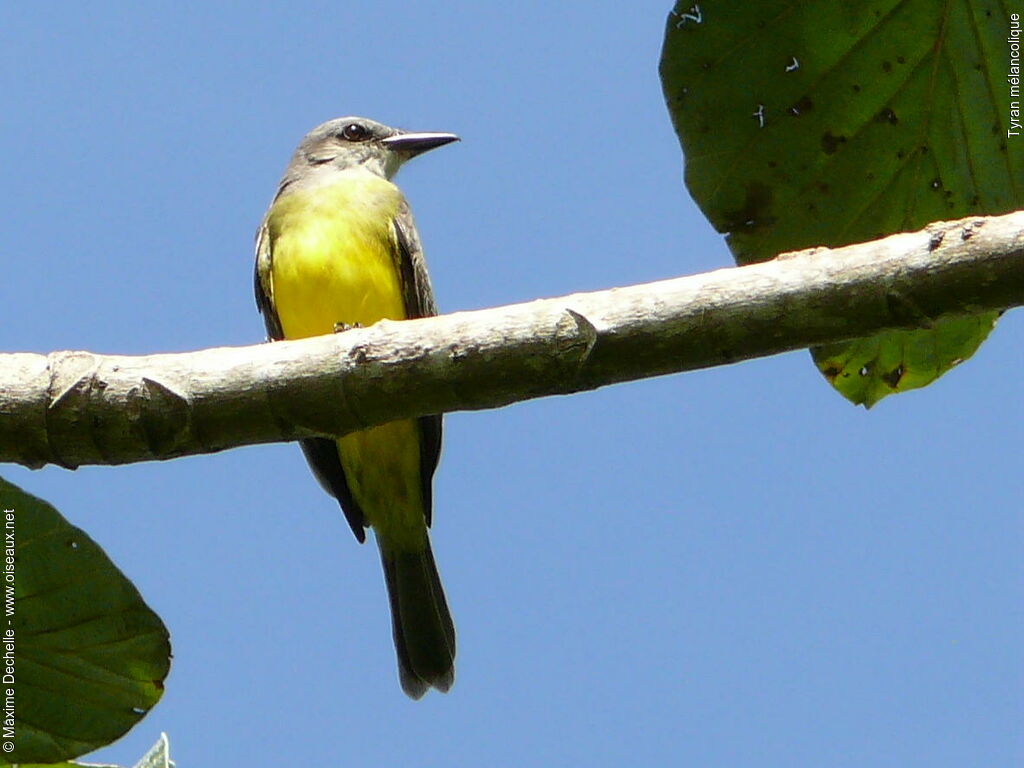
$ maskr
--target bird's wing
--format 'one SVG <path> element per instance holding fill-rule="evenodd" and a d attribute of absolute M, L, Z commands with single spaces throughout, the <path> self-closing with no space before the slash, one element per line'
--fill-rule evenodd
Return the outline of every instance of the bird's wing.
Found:
<path fill-rule="evenodd" d="M 360 543 L 365 541 L 365 517 L 361 508 L 352 495 L 339 458 L 336 441 L 326 438 L 311 438 L 298 441 L 315 477 L 326 492 L 338 499 L 347 520 L 355 536 Z M 284 339 L 284 334 L 274 304 L 271 271 L 273 254 L 271 238 L 265 221 L 257 232 L 254 284 L 257 307 L 262 314 L 269 339 L 273 341 Z"/>
<path fill-rule="evenodd" d="M 269 340 L 283 340 L 283 332 L 273 302 L 273 293 L 271 277 L 272 256 L 270 238 L 267 223 L 263 222 L 258 230 L 256 238 L 256 257 L 254 273 L 254 285 L 257 308 L 263 317 Z"/>
<path fill-rule="evenodd" d="M 399 212 L 394 221 L 394 229 L 398 248 L 399 268 L 403 289 L 406 312 L 409 319 L 437 315 L 437 308 L 421 245 L 412 215 L 407 203 L 403 200 Z M 419 421 L 421 432 L 420 457 L 421 471 L 421 486 L 424 511 L 427 525 L 431 525 L 432 513 L 432 477 L 438 464 L 442 441 L 442 418 L 440 414 L 421 417 Z"/>

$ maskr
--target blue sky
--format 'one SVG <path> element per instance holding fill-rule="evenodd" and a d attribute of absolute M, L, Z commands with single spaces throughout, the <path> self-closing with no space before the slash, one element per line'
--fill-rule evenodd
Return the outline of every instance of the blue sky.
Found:
<path fill-rule="evenodd" d="M 175 657 L 163 702 L 126 738 L 90 758 L 130 764 L 165 730 L 179 765 L 313 763 L 373 765 L 1011 766 L 1024 761 L 1024 612 L 1020 383 L 1024 322 L 1011 311 L 976 357 L 928 389 L 885 401 L 868 413 L 832 393 L 803 353 L 447 418 L 445 450 L 435 484 L 434 547 L 459 631 L 457 682 L 450 694 L 410 703 L 399 690 L 378 556 L 355 542 L 336 504 L 319 490 L 294 445 L 261 446 L 170 462 L 77 470 L 2 468 L 3 476 L 53 503 L 104 547 L 170 627 Z M 448 312 L 647 281 L 726 266 L 731 257 L 681 186 L 682 161 L 660 94 L 657 64 L 667 3 L 297 3 L 4 5 L 0 12 L 4 234 L 0 349 L 141 353 L 257 343 L 263 334 L 251 293 L 252 234 L 297 139 L 324 118 L 357 113 L 411 129 L 455 131 L 464 141 L 412 162 L 398 177 L 417 215 L 440 306 Z"/>

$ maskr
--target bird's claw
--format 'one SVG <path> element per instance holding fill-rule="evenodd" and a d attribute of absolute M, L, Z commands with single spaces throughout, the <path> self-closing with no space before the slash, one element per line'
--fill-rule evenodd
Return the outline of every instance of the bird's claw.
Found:
<path fill-rule="evenodd" d="M 357 323 L 351 324 L 343 322 L 337 322 L 334 324 L 333 331 L 335 333 L 341 333 L 349 330 L 356 329 L 365 327 L 361 323 Z"/>

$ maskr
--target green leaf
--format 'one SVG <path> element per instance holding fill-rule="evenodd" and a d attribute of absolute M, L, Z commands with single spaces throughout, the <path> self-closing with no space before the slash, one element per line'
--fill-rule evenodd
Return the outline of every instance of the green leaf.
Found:
<path fill-rule="evenodd" d="M 869 0 L 865 2 L 767 0 L 679 2 L 668 20 L 661 66 L 663 91 L 685 154 L 687 187 L 713 225 L 725 234 L 738 264 L 763 261 L 783 252 L 817 245 L 836 246 L 874 239 L 893 232 L 919 229 L 931 221 L 981 214 L 998 214 L 1024 207 L 1024 136 L 1010 136 L 1009 36 L 1011 27 L 1006 4 L 965 0 Z M 928 330 L 884 333 L 875 337 L 812 350 L 819 368 L 846 398 L 869 406 L 888 394 L 926 385 L 975 351 L 994 325 L 995 312 L 974 318 L 941 318 Z"/>
<path fill-rule="evenodd" d="M 51 505 L 0 479 L 0 524 L 5 535 L 4 565 L 5 617 L 0 620 L 0 650 L 13 649 L 13 675 L 6 657 L 0 671 L 4 676 L 0 688 L 6 726 L 13 714 L 15 751 L 0 753 L 0 761 L 24 763 L 56 763 L 107 745 L 135 725 L 160 699 L 170 662 L 168 631 L 131 583 L 83 531 L 69 524 Z M 7 743 L 6 732 L 0 734 L 0 747 Z"/>
<path fill-rule="evenodd" d="M 175 764 L 169 757 L 169 742 L 166 734 L 162 733 L 157 741 L 132 768 L 174 768 Z M 84 763 L 76 762 L 61 762 L 59 763 L 33 764 L 19 763 L 17 768 L 120 768 L 120 766 L 113 764 Z"/>

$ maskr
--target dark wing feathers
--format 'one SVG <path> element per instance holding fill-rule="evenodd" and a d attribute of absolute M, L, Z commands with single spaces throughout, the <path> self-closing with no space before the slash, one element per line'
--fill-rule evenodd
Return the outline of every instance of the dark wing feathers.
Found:
<path fill-rule="evenodd" d="M 326 438 L 300 439 L 300 446 L 314 475 L 324 490 L 338 500 L 345 516 L 355 536 L 360 543 L 365 542 L 365 516 L 359 504 L 351 494 L 339 456 L 336 441 Z"/>
<path fill-rule="evenodd" d="M 403 200 L 398 213 L 393 223 L 399 252 L 399 269 L 401 274 L 404 293 L 405 306 L 410 319 L 437 315 L 437 309 L 431 284 L 415 224 L 407 202 Z"/>
<path fill-rule="evenodd" d="M 410 319 L 437 315 L 437 308 L 418 235 L 408 204 L 404 200 L 394 223 L 399 255 L 399 265 L 405 297 L 405 305 Z M 442 441 L 442 415 L 432 415 L 419 418 L 421 434 L 420 452 L 421 468 L 421 488 L 427 526 L 432 524 L 432 477 L 438 464 Z"/>
<path fill-rule="evenodd" d="M 254 272 L 254 284 L 256 304 L 263 317 L 269 340 L 283 340 L 283 333 L 280 322 L 273 305 L 270 267 L 272 258 L 269 231 L 265 221 L 258 230 L 256 240 L 256 260 Z"/>

